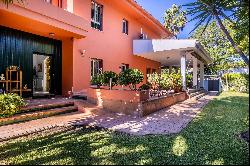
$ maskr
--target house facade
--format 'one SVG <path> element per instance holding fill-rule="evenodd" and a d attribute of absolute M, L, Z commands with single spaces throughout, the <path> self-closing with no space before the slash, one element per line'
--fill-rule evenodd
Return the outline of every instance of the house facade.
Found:
<path fill-rule="evenodd" d="M 137 68 L 142 71 L 145 75 L 154 72 L 160 72 L 161 66 L 179 66 L 182 70 L 183 78 L 185 78 L 185 71 L 189 61 L 193 65 L 194 75 L 194 86 L 197 86 L 197 72 L 199 67 L 202 74 L 204 71 L 204 66 L 212 61 L 196 40 L 188 41 L 170 40 L 172 35 L 154 18 L 133 0 L 36 0 L 27 0 L 22 3 L 15 3 L 7 8 L 4 4 L 0 4 L 0 74 L 5 72 L 6 67 L 14 65 L 20 67 L 23 72 L 23 85 L 27 84 L 28 88 L 38 92 L 47 92 L 59 95 L 67 95 L 70 90 L 76 92 L 89 88 L 91 77 L 103 71 L 113 71 L 118 73 L 127 68 Z M 201 73 L 200 83 L 203 80 Z M 185 84 L 185 79 L 183 79 L 183 84 Z"/>

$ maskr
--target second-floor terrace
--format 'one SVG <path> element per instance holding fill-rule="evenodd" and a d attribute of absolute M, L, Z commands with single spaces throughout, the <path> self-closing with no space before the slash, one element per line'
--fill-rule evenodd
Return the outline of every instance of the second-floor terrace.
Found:
<path fill-rule="evenodd" d="M 72 0 L 26 0 L 22 3 L 14 2 L 14 4 L 8 6 L 8 7 L 1 3 L 0 4 L 0 25 L 7 26 L 17 29 L 45 36 L 49 36 L 52 34 L 59 38 L 69 37 L 80 38 L 84 38 L 87 34 L 88 21 L 81 17 L 74 14 L 73 11 Z"/>

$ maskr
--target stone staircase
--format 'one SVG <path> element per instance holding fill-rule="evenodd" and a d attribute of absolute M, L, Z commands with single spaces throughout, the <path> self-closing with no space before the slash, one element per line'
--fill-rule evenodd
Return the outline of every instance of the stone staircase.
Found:
<path fill-rule="evenodd" d="M 73 101 L 59 101 L 61 102 L 56 101 L 58 102 L 48 103 L 42 103 L 32 104 L 25 107 L 21 109 L 21 111 L 13 116 L 12 116 L 8 118 L 1 118 L 0 121 L 0 126 L 5 125 L 16 123 L 24 122 L 32 120 L 39 119 L 52 116 L 69 113 L 78 111 L 78 108 Z"/>
<path fill-rule="evenodd" d="M 188 89 L 188 94 L 187 92 L 189 99 L 197 100 L 203 97 L 208 94 L 208 90 L 207 92 L 206 90 L 202 88 L 200 89 Z"/>

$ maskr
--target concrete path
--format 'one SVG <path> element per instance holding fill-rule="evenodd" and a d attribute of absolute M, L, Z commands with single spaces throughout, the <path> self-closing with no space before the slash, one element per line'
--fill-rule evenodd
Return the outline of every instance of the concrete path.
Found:
<path fill-rule="evenodd" d="M 131 116 L 120 114 L 116 114 L 102 111 L 101 109 L 93 105 L 89 104 L 85 102 L 77 102 L 77 104 L 81 111 L 69 114 L 55 116 L 31 121 L 22 123 L 4 126 L 0 126 L 0 141 L 1 141 L 20 136 L 33 133 L 47 129 L 56 127 L 76 125 L 76 126 L 87 125 L 96 126 L 106 128 L 112 130 L 129 133 L 135 135 L 160 134 L 171 134 L 180 132 L 201 110 L 206 104 L 216 96 L 215 92 L 210 93 L 197 101 L 187 100 L 142 118 L 135 118 Z M 82 111 L 86 111 L 83 113 Z"/>
<path fill-rule="evenodd" d="M 138 135 L 159 134 L 170 134 L 179 133 L 182 129 L 186 127 L 189 122 L 201 112 L 203 107 L 218 94 L 216 92 L 212 92 L 197 101 L 191 100 L 187 100 L 183 102 L 177 104 L 170 107 L 141 118 L 136 118 L 131 116 L 118 114 L 105 113 L 101 113 L 98 115 L 93 116 L 85 119 L 69 122 L 73 125 L 80 125 L 78 126 L 85 125 L 96 126 L 105 128 L 116 131 L 123 132 L 134 135 Z"/>

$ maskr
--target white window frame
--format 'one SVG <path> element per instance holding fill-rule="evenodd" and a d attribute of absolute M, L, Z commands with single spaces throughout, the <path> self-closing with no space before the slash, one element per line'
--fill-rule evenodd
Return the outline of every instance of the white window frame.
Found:
<path fill-rule="evenodd" d="M 122 25 L 122 32 L 127 35 L 128 35 L 128 31 L 129 27 L 128 28 L 129 24 L 128 26 L 128 20 L 124 19 L 123 18 Z M 123 31 L 124 30 L 126 31 Z"/>
<path fill-rule="evenodd" d="M 101 68 L 100 63 L 102 60 L 100 59 L 93 59 L 95 58 L 91 59 L 91 78 L 99 74 L 102 74 L 103 69 Z"/>
<path fill-rule="evenodd" d="M 104 19 L 102 18 L 101 17 L 102 14 L 97 11 L 103 11 L 103 6 L 99 4 L 94 1 L 92 1 L 91 4 L 91 11 L 94 5 L 94 17 L 93 19 L 91 15 L 91 22 L 100 26 L 101 27 L 100 30 L 102 30 L 102 26 L 104 25 L 100 25 L 103 23 L 101 23 L 101 19 Z M 91 27 L 97 29 L 99 28 Z M 97 9 L 100 8 L 100 10 Z"/>

